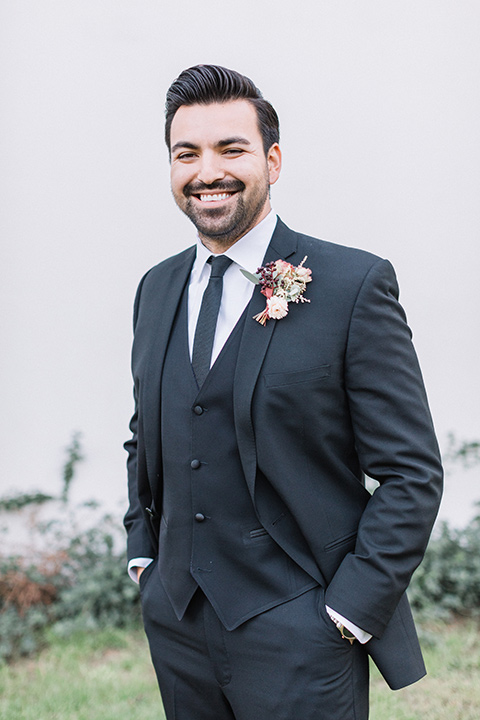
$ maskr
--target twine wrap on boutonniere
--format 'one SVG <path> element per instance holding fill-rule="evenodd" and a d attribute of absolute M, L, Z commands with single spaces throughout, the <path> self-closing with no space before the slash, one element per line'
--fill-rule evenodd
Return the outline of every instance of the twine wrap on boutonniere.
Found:
<path fill-rule="evenodd" d="M 257 273 L 253 274 L 241 268 L 241 272 L 252 282 L 261 285 L 261 293 L 267 298 L 266 309 L 253 317 L 264 326 L 268 319 L 280 319 L 288 315 L 288 303 L 292 302 L 299 303 L 311 302 L 303 296 L 307 285 L 312 279 L 311 269 L 304 267 L 307 255 L 297 267 L 280 259 L 270 263 L 257 269 Z"/>

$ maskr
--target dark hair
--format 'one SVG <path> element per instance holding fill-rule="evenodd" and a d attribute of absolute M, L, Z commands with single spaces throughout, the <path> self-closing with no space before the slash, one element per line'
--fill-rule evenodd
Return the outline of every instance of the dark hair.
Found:
<path fill-rule="evenodd" d="M 240 99 L 246 99 L 256 108 L 259 130 L 262 137 L 264 150 L 266 155 L 272 144 L 279 142 L 279 122 L 277 114 L 272 105 L 264 99 L 260 91 L 249 78 L 235 71 L 217 65 L 197 65 L 183 71 L 170 87 L 166 96 L 165 117 L 165 141 L 170 152 L 170 131 L 174 115 L 181 106 L 186 105 L 220 103 Z"/>

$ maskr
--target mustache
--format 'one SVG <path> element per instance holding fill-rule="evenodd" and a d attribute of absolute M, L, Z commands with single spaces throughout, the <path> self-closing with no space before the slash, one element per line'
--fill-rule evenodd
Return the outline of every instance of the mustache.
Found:
<path fill-rule="evenodd" d="M 197 195 L 207 191 L 228 192 L 238 192 L 244 190 L 245 186 L 243 182 L 238 180 L 236 181 L 216 181 L 210 184 L 206 184 L 198 182 L 196 183 L 189 183 L 183 188 L 183 192 L 186 197 L 190 197 L 192 195 Z"/>

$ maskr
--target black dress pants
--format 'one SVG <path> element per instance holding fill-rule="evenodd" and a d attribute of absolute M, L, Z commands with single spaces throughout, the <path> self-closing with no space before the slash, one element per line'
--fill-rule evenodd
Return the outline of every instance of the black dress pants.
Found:
<path fill-rule="evenodd" d="M 324 589 L 316 587 L 293 599 L 252 618 L 233 631 L 226 631 L 203 593 L 197 590 L 182 621 L 178 621 L 163 588 L 157 568 L 153 565 L 142 574 L 141 583 L 142 605 L 145 628 L 165 710 L 167 720 L 366 720 L 368 716 L 368 657 L 363 647 L 357 641 L 352 645 L 342 637 L 324 609 Z"/>

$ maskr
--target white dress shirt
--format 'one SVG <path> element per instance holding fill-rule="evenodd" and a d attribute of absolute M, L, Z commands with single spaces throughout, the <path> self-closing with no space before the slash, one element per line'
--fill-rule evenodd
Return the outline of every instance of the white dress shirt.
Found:
<path fill-rule="evenodd" d="M 223 290 L 215 334 L 211 362 L 212 366 L 251 298 L 255 285 L 240 272 L 240 267 L 254 274 L 261 265 L 277 223 L 277 217 L 272 209 L 267 216 L 223 254 L 232 260 L 223 277 Z M 196 249 L 196 258 L 193 265 L 188 286 L 188 335 L 190 358 L 192 358 L 195 330 L 203 296 L 210 277 L 211 266 L 207 261 L 212 254 L 203 244 L 197 234 Z M 328 614 L 335 620 L 344 624 L 362 644 L 368 641 L 372 636 L 361 629 L 326 606 Z M 129 562 L 128 571 L 131 578 L 137 583 L 136 567 L 146 567 L 152 562 L 152 558 L 134 558 Z"/>

